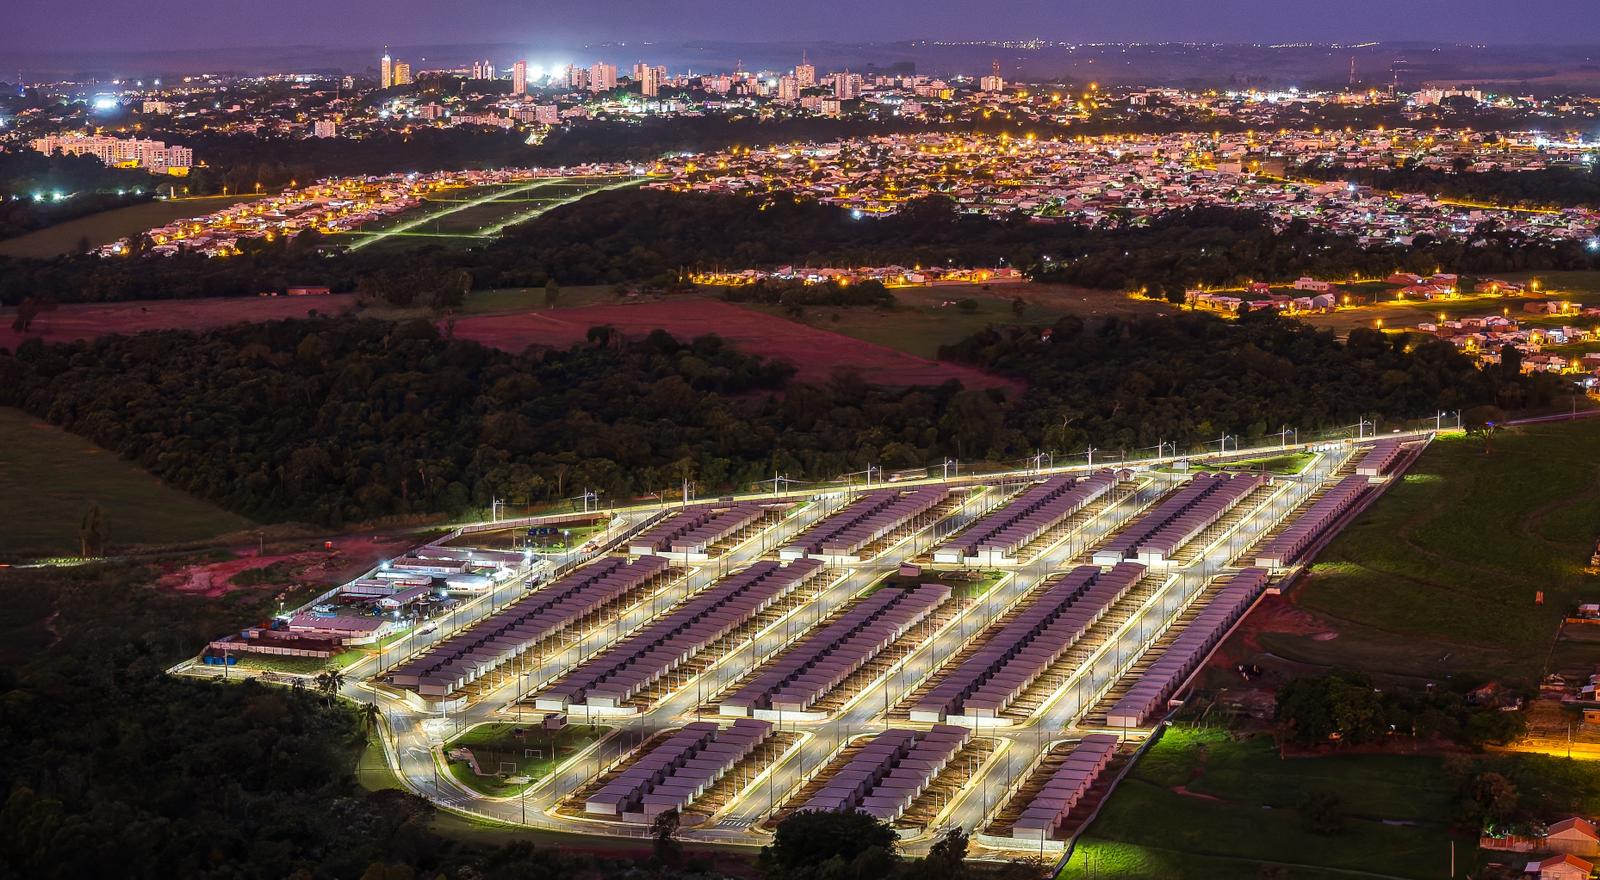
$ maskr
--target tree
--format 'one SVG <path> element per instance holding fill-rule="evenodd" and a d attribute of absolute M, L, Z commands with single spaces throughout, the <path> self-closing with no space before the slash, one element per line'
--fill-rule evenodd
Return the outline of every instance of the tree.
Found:
<path fill-rule="evenodd" d="M 1465 744 L 1479 749 L 1486 745 L 1506 745 L 1523 737 L 1527 731 L 1526 715 L 1519 711 L 1503 711 L 1492 707 L 1471 714 L 1458 738 Z"/>
<path fill-rule="evenodd" d="M 917 872 L 917 876 L 936 880 L 940 878 L 959 878 L 966 874 L 965 858 L 969 848 L 970 838 L 966 831 L 958 826 L 950 828 L 934 842 L 927 855 L 922 861 L 922 870 Z"/>
<path fill-rule="evenodd" d="M 40 311 L 40 305 L 34 297 L 27 297 L 18 304 L 15 317 L 11 328 L 19 334 L 27 332 Z"/>
<path fill-rule="evenodd" d="M 1026 310 L 1028 305 L 1026 301 L 1020 296 L 1016 296 L 1011 303 L 1011 308 L 1014 316 L 1018 318 L 1022 317 Z"/>
<path fill-rule="evenodd" d="M 96 558 L 104 555 L 106 540 L 104 519 L 102 510 L 98 504 L 92 504 L 80 524 L 80 557 L 85 558 Z"/>
<path fill-rule="evenodd" d="M 318 674 L 315 679 L 318 690 L 322 692 L 327 700 L 331 704 L 334 698 L 345 683 L 346 679 L 344 673 L 337 669 L 328 669 Z"/>
<path fill-rule="evenodd" d="M 360 716 L 364 733 L 370 736 L 377 726 L 381 716 L 381 711 L 376 703 L 364 703 L 360 711 Z"/>
<path fill-rule="evenodd" d="M 546 308 L 555 308 L 560 298 L 561 292 L 560 286 L 553 276 L 548 278 L 544 286 L 544 300 Z"/>
<path fill-rule="evenodd" d="M 1487 828 L 1512 824 L 1517 818 L 1520 810 L 1521 798 L 1519 791 L 1510 779 L 1499 773 L 1490 771 L 1477 774 L 1468 778 L 1464 786 L 1462 807 L 1467 819 L 1479 827 Z"/>
<path fill-rule="evenodd" d="M 1365 677 L 1350 673 L 1336 673 L 1328 676 L 1294 679 L 1278 689 L 1275 713 L 1279 735 L 1283 741 L 1313 747 L 1327 742 L 1356 743 L 1365 741 L 1379 733 L 1383 712 L 1380 697 Z"/>
<path fill-rule="evenodd" d="M 848 864 L 872 849 L 892 854 L 897 838 L 891 826 L 864 813 L 807 810 L 792 814 L 777 826 L 772 843 L 762 850 L 760 862 L 770 876 L 805 876 L 819 865 L 836 859 Z"/>
<path fill-rule="evenodd" d="M 1497 407 L 1489 405 L 1467 408 L 1461 415 L 1461 422 L 1468 436 L 1480 437 L 1483 442 L 1483 450 L 1486 455 L 1492 452 L 1492 439 L 1498 425 L 1504 422 L 1507 415 Z"/>
<path fill-rule="evenodd" d="M 680 812 L 674 808 L 658 815 L 651 823 L 652 849 L 653 856 L 657 863 L 666 866 L 676 866 L 682 859 L 682 845 L 676 838 L 681 822 Z"/>

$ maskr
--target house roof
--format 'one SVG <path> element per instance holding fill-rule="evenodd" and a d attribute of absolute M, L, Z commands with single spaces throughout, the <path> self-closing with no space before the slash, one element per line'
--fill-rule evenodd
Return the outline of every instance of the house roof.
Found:
<path fill-rule="evenodd" d="M 1580 817 L 1572 817 L 1551 824 L 1548 828 L 1547 835 L 1553 835 L 1573 830 L 1577 831 L 1585 837 L 1600 840 L 1600 834 L 1594 824 Z"/>
<path fill-rule="evenodd" d="M 1543 870 L 1559 866 L 1566 865 L 1588 872 L 1593 870 L 1593 864 L 1576 856 L 1569 854 L 1562 854 L 1549 857 L 1537 863 L 1538 870 Z"/>

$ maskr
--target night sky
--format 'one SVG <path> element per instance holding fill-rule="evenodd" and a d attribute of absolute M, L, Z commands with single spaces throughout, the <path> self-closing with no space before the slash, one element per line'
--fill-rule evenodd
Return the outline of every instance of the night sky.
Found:
<path fill-rule="evenodd" d="M 296 45 L 353 46 L 526 41 L 533 47 L 607 40 L 711 38 L 721 40 L 894 40 L 906 38 L 1213 41 L 1218 42 L 1412 40 L 1506 44 L 1600 42 L 1600 8 L 1595 0 L 1053 0 L 809 0 L 802 2 L 716 0 L 664 3 L 659 0 L 614 0 L 602 3 L 557 3 L 546 0 L 280 0 L 269 2 L 168 0 L 5 0 L 0 5 L 0 49 L 39 51 L 85 49 L 153 50 Z"/>

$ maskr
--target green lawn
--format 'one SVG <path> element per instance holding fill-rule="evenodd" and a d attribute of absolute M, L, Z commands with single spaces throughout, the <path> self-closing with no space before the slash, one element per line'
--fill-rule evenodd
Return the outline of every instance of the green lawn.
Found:
<path fill-rule="evenodd" d="M 1274 474 L 1297 474 L 1304 470 L 1315 457 L 1315 453 L 1305 452 L 1288 453 L 1247 459 L 1231 460 L 1218 465 L 1207 463 L 1191 463 L 1190 471 L 1221 471 L 1264 472 Z M 1163 471 L 1173 471 L 1172 467 L 1161 467 Z"/>
<path fill-rule="evenodd" d="M 1545 293 L 1558 298 L 1569 296 L 1582 297 L 1582 295 L 1600 293 L 1600 271 L 1590 270 L 1517 272 L 1498 274 L 1493 277 L 1504 280 L 1518 282 L 1538 281 L 1541 293 Z"/>
<path fill-rule="evenodd" d="M 1337 638 L 1319 640 L 1308 635 L 1262 633 L 1261 646 L 1274 654 L 1315 664 L 1351 666 L 1373 672 L 1438 678 L 1449 675 L 1510 676 L 1531 684 L 1543 671 L 1560 618 L 1580 602 L 1600 600 L 1600 580 L 1585 571 L 1600 525 L 1600 423 L 1579 421 L 1509 429 L 1498 432 L 1487 455 L 1481 439 L 1441 437 L 1388 493 L 1333 542 L 1292 596 L 1296 604 L 1329 618 Z M 1546 593 L 1543 607 L 1533 604 L 1537 590 Z"/>
<path fill-rule="evenodd" d="M 359 756 L 355 771 L 358 785 L 366 791 L 395 790 L 403 790 L 404 787 L 395 771 L 389 766 L 385 753 L 374 732 L 368 738 Z"/>
<path fill-rule="evenodd" d="M 1028 284 L 1000 284 L 985 290 L 978 286 L 966 285 L 942 287 L 899 288 L 892 290 L 899 304 L 895 309 L 820 306 L 807 308 L 799 320 L 806 324 L 931 359 L 937 357 L 939 347 L 955 343 L 996 323 L 1052 324 L 1064 311 L 1031 299 Z M 753 309 L 786 318 L 795 317 L 780 306 L 741 304 Z M 978 306 L 971 311 L 943 303 L 974 300 Z M 1018 316 L 1011 303 L 1019 296 L 1029 303 Z"/>
<path fill-rule="evenodd" d="M 77 218 L 0 242 L 0 256 L 40 258 L 49 258 L 77 252 L 82 240 L 87 239 L 91 249 L 181 219 L 206 215 L 243 201 L 261 197 L 253 195 L 239 195 L 152 201 Z"/>
<path fill-rule="evenodd" d="M 559 731 L 547 732 L 539 727 L 540 714 L 530 714 L 528 724 L 492 722 L 471 728 L 446 744 L 446 751 L 459 747 L 470 749 L 484 772 L 492 774 L 500 770 L 502 762 L 515 764 L 515 772 L 507 773 L 506 777 L 527 776 L 532 781 L 521 784 L 509 783 L 497 776 L 478 776 L 465 761 L 449 761 L 449 769 L 457 781 L 483 794 L 495 797 L 515 795 L 532 782 L 542 778 L 559 764 L 602 737 L 611 727 L 600 725 L 572 724 Z M 514 735 L 515 730 L 525 731 L 522 736 Z"/>
<path fill-rule="evenodd" d="M 164 485 L 157 478 L 85 440 L 14 409 L 0 408 L 0 523 L 0 556 L 74 555 L 77 551 L 81 520 L 93 504 L 102 507 L 106 534 L 111 545 L 158 544 L 200 540 L 249 527 L 250 521 Z"/>
<path fill-rule="evenodd" d="M 1264 866 L 1284 866 L 1284 876 L 1310 878 L 1348 876 L 1340 871 L 1361 871 L 1385 876 L 1426 878 L 1446 876 L 1450 842 L 1451 788 L 1440 758 L 1385 755 L 1357 755 L 1281 760 L 1268 737 L 1237 740 L 1222 732 L 1174 726 L 1155 744 L 1118 788 L 1080 842 L 1062 877 L 1250 878 L 1264 875 Z M 1341 798 L 1346 827 L 1342 833 L 1325 836 L 1303 830 L 1295 807 L 1304 792 L 1333 792 Z M 1457 844 L 1459 868 L 1470 867 L 1473 845 L 1464 839 Z M 1192 795 L 1173 790 L 1184 785 Z"/>

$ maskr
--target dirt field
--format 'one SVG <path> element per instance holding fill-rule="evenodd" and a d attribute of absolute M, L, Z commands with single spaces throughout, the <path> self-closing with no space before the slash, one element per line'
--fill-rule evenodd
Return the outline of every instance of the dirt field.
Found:
<path fill-rule="evenodd" d="M 164 568 L 159 584 L 172 591 L 215 598 L 235 591 L 253 589 L 281 592 L 296 584 L 304 584 L 317 591 L 344 582 L 360 574 L 381 560 L 391 558 L 420 543 L 421 538 L 414 535 L 377 535 L 358 534 L 267 543 L 264 555 L 254 543 L 229 547 L 234 556 L 220 561 L 184 563 Z M 269 578 L 255 586 L 242 586 L 231 581 L 241 573 L 274 565 L 280 566 L 281 576 Z M 324 540 L 333 542 L 331 551 L 323 546 Z"/>
<path fill-rule="evenodd" d="M 321 314 L 338 314 L 354 305 L 354 294 L 336 294 L 325 296 L 295 297 L 262 297 L 142 301 L 65 305 L 39 315 L 28 334 L 17 334 L 11 327 L 11 309 L 0 310 L 0 347 L 13 348 L 27 338 L 41 338 L 49 343 L 87 339 L 111 333 L 132 334 L 150 330 L 175 329 L 201 330 L 225 326 L 235 323 L 306 317 L 308 310 L 315 309 Z"/>
<path fill-rule="evenodd" d="M 970 388 L 1004 387 L 1014 383 L 968 367 L 934 361 L 879 344 L 718 301 L 694 298 L 526 311 L 524 302 L 483 292 L 483 311 L 457 319 L 455 335 L 516 353 L 531 345 L 565 346 L 584 340 L 589 327 L 609 324 L 630 337 L 641 337 L 659 327 L 683 340 L 714 331 L 746 351 L 797 364 L 802 381 L 826 381 L 840 365 L 858 368 L 869 382 L 891 385 L 939 384 L 954 377 Z M 26 335 L 11 330 L 8 310 L 0 310 L 0 347 L 12 349 L 30 337 L 57 342 L 87 339 L 110 333 L 130 334 L 161 329 L 205 330 L 237 323 L 305 317 L 312 308 L 322 314 L 340 314 L 355 306 L 353 293 L 310 297 L 257 297 L 65 305 L 40 315 Z M 402 317 L 401 312 L 371 311 L 374 317 Z M 542 292 L 535 292 L 528 299 L 541 300 Z M 480 311 L 469 302 L 466 312 Z"/>
<path fill-rule="evenodd" d="M 932 361 L 879 345 L 713 300 L 687 299 L 672 301 L 608 305 L 510 315 L 470 317 L 456 321 L 455 335 L 513 352 L 531 345 L 565 346 L 584 341 L 588 328 L 608 324 L 629 337 L 643 336 L 658 327 L 683 340 L 713 331 L 747 352 L 796 364 L 802 381 L 826 381 L 839 366 L 857 367 L 867 382 L 890 385 L 938 384 L 954 378 L 970 388 L 1001 387 L 1012 383 L 968 367 Z"/>

